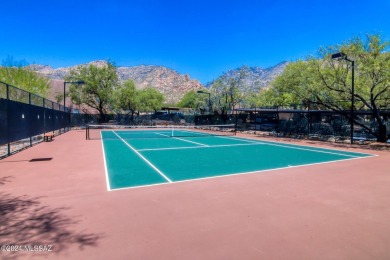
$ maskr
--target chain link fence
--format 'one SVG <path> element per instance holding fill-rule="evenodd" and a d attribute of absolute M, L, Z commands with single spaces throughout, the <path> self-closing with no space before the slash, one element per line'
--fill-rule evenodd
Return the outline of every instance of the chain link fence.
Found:
<path fill-rule="evenodd" d="M 44 140 L 44 134 L 49 132 L 58 135 L 70 130 L 70 120 L 71 118 L 70 109 L 49 100 L 3 82 L 0 82 L 0 159 L 40 142 Z"/>
<path fill-rule="evenodd" d="M 237 109 L 237 130 L 245 132 L 251 132 L 258 134 L 286 137 L 311 139 L 327 141 L 331 141 L 350 142 L 351 132 L 351 126 L 350 119 L 342 114 L 334 111 L 324 110 L 308 110 L 280 107 L 274 108 Z M 378 138 L 372 133 L 378 133 L 379 129 L 379 125 L 375 118 L 370 111 L 361 110 L 353 112 L 355 123 L 354 122 L 353 135 L 354 141 L 364 142 L 365 141 L 374 141 Z M 390 136 L 390 110 L 381 110 L 380 114 L 384 122 L 386 130 L 387 138 Z M 349 114 L 349 110 L 344 113 Z"/>
<path fill-rule="evenodd" d="M 351 113 L 347 110 L 342 113 L 326 110 L 304 108 L 300 106 L 292 105 L 265 108 L 237 109 L 228 115 L 206 115 L 184 114 L 180 112 L 163 112 L 139 114 L 108 114 L 103 116 L 106 120 L 105 124 L 130 125 L 143 125 L 147 126 L 160 125 L 212 125 L 235 124 L 238 132 L 250 133 L 286 137 L 332 141 L 349 142 L 351 135 L 351 124 L 349 119 L 346 115 Z M 71 127 L 82 128 L 90 124 L 99 124 L 101 118 L 100 114 L 89 114 L 71 113 L 69 108 L 8 84 L 0 82 L 0 159 L 44 140 L 44 134 L 50 132 L 58 135 L 71 129 Z M 374 134 L 384 129 L 388 138 L 390 134 L 390 109 L 383 109 L 379 111 L 385 127 L 379 127 L 377 120 L 373 115 L 371 111 L 357 110 L 353 112 L 355 122 L 353 130 L 353 138 L 359 142 L 364 141 L 377 140 Z"/>

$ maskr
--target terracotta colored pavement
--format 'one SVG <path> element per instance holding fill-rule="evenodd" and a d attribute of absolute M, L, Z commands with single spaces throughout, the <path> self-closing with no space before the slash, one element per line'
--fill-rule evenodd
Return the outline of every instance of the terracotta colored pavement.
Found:
<path fill-rule="evenodd" d="M 0 258 L 37 259 L 251 259 L 390 259 L 390 152 L 352 149 L 357 152 L 376 153 L 375 157 L 250 174 L 156 186 L 107 192 L 101 142 L 84 140 L 84 132 L 75 130 L 54 138 L 53 142 L 42 143 L 0 161 L 0 244 L 24 246 L 29 245 L 38 252 L 0 252 Z M 30 159 L 49 158 L 31 163 Z M 39 252 L 39 245 L 42 250 L 52 250 Z"/>

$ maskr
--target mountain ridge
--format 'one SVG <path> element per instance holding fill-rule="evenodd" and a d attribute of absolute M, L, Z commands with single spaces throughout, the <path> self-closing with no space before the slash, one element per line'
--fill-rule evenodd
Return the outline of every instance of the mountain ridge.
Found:
<path fill-rule="evenodd" d="M 204 85 L 197 80 L 192 78 L 187 74 L 182 74 L 177 71 L 161 65 L 138 65 L 136 66 L 117 66 L 117 71 L 120 81 L 124 81 L 130 79 L 134 80 L 138 89 L 142 89 L 149 86 L 157 89 L 164 95 L 166 103 L 175 104 L 183 97 L 185 93 L 202 89 L 207 88 L 209 89 L 216 79 Z M 235 69 L 229 70 L 219 76 L 232 77 L 236 77 L 243 70 L 245 75 L 239 90 L 246 94 L 253 92 L 257 92 L 262 88 L 268 88 L 273 79 L 282 73 L 288 62 L 281 62 L 271 67 L 263 68 L 255 66 L 249 67 L 244 65 Z M 73 66 L 54 68 L 48 65 L 34 64 L 28 66 L 38 73 L 52 80 L 52 90 L 50 96 L 55 96 L 55 94 L 61 93 L 61 83 L 68 74 L 71 69 L 92 64 L 99 67 L 107 65 L 107 61 L 101 60 L 98 60 L 87 63 Z"/>
<path fill-rule="evenodd" d="M 119 79 L 122 82 L 130 79 L 134 80 L 138 89 L 142 89 L 149 86 L 157 89 L 164 95 L 166 103 L 177 103 L 188 91 L 201 89 L 205 88 L 198 80 L 189 78 L 191 77 L 187 74 L 181 74 L 174 70 L 163 66 L 155 65 L 140 65 L 136 66 L 131 66 L 127 67 L 123 66 L 117 66 L 117 71 Z M 63 80 L 69 74 L 70 70 L 75 69 L 79 66 L 94 65 L 98 67 L 104 66 L 108 63 L 102 60 L 98 60 L 89 62 L 89 63 L 66 67 L 54 68 L 48 65 L 33 64 L 29 66 L 31 69 L 53 81 L 52 86 L 56 89 L 52 91 L 51 95 L 52 97 L 55 91 L 56 93 L 60 92 L 58 85 L 58 80 Z"/>
<path fill-rule="evenodd" d="M 288 64 L 289 62 L 283 61 L 275 65 L 267 68 L 255 66 L 251 66 L 251 67 L 244 65 L 235 69 L 228 70 L 228 71 L 222 74 L 219 78 L 223 77 L 230 78 L 238 78 L 241 72 L 244 72 L 244 77 L 243 75 L 242 81 L 239 87 L 241 92 L 247 94 L 252 92 L 256 92 L 260 91 L 260 89 L 269 87 L 271 82 L 284 71 L 284 69 Z M 210 88 L 212 85 L 218 78 L 206 84 L 206 88 Z"/>

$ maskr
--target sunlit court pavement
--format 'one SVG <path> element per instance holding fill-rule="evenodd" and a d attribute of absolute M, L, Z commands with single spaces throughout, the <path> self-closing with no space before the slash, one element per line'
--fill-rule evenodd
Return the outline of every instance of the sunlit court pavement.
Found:
<path fill-rule="evenodd" d="M 56 137 L 55 141 L 40 144 L 0 161 L 1 201 L 3 215 L 1 243 L 5 245 L 42 245 L 42 251 L 1 252 L 2 257 L 37 258 L 105 259 L 111 257 L 118 259 L 128 258 L 145 259 L 200 259 L 255 259 L 259 258 L 276 259 L 311 259 L 315 258 L 362 259 L 372 258 L 384 260 L 389 253 L 387 243 L 390 237 L 388 220 L 390 212 L 387 198 L 390 194 L 388 168 L 389 152 L 346 148 L 342 150 L 377 155 L 372 157 L 241 175 L 121 190 L 107 191 L 107 187 L 101 140 L 85 140 L 85 131 L 74 130 Z M 331 149 L 327 144 L 316 145 L 312 143 L 306 145 Z M 51 245 L 51 251 L 43 251 L 45 246 Z M 39 158 L 53 158 L 50 160 L 30 160 Z"/>

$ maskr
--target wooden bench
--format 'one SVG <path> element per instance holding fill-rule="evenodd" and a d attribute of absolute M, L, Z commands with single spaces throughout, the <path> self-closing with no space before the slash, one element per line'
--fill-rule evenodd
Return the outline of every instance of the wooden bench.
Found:
<path fill-rule="evenodd" d="M 320 140 L 321 139 L 319 135 L 315 134 L 310 134 L 309 137 L 310 140 Z"/>
<path fill-rule="evenodd" d="M 54 133 L 45 133 L 44 136 L 44 141 L 49 142 L 47 141 L 52 141 L 54 137 Z"/>

